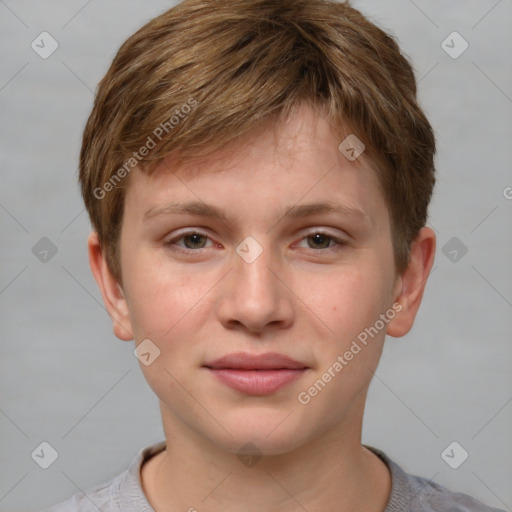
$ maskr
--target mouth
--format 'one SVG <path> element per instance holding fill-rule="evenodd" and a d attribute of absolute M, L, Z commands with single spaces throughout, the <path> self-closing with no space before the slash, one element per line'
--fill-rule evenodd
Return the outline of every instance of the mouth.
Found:
<path fill-rule="evenodd" d="M 239 392 L 254 396 L 264 396 L 276 392 L 302 376 L 310 368 L 305 364 L 278 353 L 268 353 L 256 355 L 247 353 L 238 352 L 220 358 L 203 365 L 218 381 Z"/>

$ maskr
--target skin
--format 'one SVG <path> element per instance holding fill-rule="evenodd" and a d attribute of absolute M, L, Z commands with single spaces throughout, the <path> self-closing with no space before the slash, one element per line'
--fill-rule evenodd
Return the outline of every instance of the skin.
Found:
<path fill-rule="evenodd" d="M 268 126 L 244 142 L 228 147 L 207 160 L 175 167 L 170 154 L 150 177 L 136 170 L 129 178 L 120 242 L 123 286 L 112 277 L 95 232 L 88 237 L 90 264 L 113 322 L 115 335 L 124 340 L 150 340 L 160 349 L 160 356 L 141 370 L 160 402 L 167 449 L 149 460 L 140 472 L 147 499 L 157 512 L 184 510 L 227 511 L 358 510 L 383 511 L 390 496 L 391 480 L 386 464 L 361 444 L 362 419 L 369 384 L 378 364 L 386 334 L 400 338 L 412 328 L 435 254 L 435 233 L 425 226 L 412 244 L 410 265 L 402 275 L 395 274 L 389 213 L 370 163 L 364 154 L 352 163 L 337 150 L 341 140 L 319 114 L 304 105 L 279 126 Z M 208 361 L 236 351 L 255 353 L 280 352 L 310 367 L 298 380 L 269 396 L 248 396 L 223 385 L 202 366 Z M 298 394 L 308 389 L 351 345 L 358 335 L 396 304 L 402 308 L 306 406 L 298 401 Z M 224 220 L 188 214 L 167 213 L 143 220 L 146 211 L 189 199 L 213 205 L 225 212 Z M 300 219 L 282 215 L 288 205 L 331 201 L 362 210 L 364 217 L 321 212 Z M 264 251 L 250 264 L 235 252 L 238 245 L 251 235 Z M 236 453 L 250 441 L 262 456 L 252 468 L 242 464 Z M 204 233 L 206 237 L 182 237 L 186 230 Z"/>

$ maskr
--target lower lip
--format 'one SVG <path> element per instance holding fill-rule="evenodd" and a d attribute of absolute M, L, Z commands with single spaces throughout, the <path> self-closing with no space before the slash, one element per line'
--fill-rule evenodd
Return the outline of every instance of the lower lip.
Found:
<path fill-rule="evenodd" d="M 300 377 L 306 370 L 306 368 L 300 369 L 262 370 L 216 369 L 208 368 L 219 380 L 228 386 L 236 390 L 249 395 L 258 396 L 262 396 L 271 394 L 284 387 Z"/>

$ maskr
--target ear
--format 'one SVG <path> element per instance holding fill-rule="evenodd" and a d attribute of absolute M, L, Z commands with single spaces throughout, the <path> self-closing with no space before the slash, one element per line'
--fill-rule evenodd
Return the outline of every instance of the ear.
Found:
<path fill-rule="evenodd" d="M 411 245 L 410 258 L 409 265 L 402 275 L 398 277 L 395 289 L 395 298 L 394 303 L 398 303 L 403 307 L 388 324 L 386 331 L 388 335 L 395 337 L 401 337 L 408 333 L 412 327 L 422 299 L 427 280 L 429 276 L 434 260 L 436 245 L 436 237 L 434 231 L 428 227 L 423 227 Z"/>
<path fill-rule="evenodd" d="M 122 288 L 109 269 L 105 257 L 104 253 L 100 244 L 97 232 L 92 232 L 88 238 L 88 248 L 90 268 L 94 276 L 102 295 L 105 306 L 113 323 L 113 331 L 116 337 L 124 341 L 129 341 L 133 339 L 133 331 L 130 319 L 127 303 Z"/>

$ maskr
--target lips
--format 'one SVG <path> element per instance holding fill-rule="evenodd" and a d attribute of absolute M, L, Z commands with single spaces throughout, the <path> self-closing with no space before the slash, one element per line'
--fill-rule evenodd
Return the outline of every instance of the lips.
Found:
<path fill-rule="evenodd" d="M 286 386 L 304 374 L 308 366 L 287 356 L 277 353 L 253 354 L 238 352 L 221 357 L 204 365 L 220 382 L 242 393 L 255 396 L 269 395 Z"/>
<path fill-rule="evenodd" d="M 251 370 L 269 370 L 292 369 L 300 369 L 307 368 L 307 365 L 278 353 L 250 354 L 241 352 L 230 354 L 205 364 L 204 366 L 215 369 L 228 369 Z"/>

